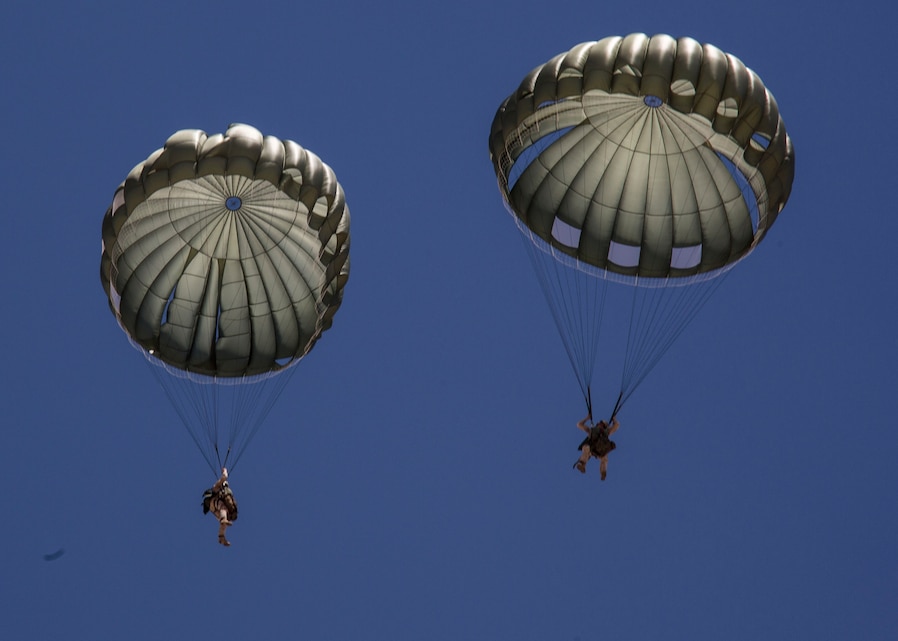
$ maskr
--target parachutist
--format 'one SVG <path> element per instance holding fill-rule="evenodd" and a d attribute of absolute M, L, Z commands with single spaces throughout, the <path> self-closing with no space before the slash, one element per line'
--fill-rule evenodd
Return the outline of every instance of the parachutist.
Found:
<path fill-rule="evenodd" d="M 205 490 L 203 497 L 203 514 L 210 512 L 219 520 L 218 540 L 221 545 L 230 546 L 230 542 L 226 538 L 225 531 L 238 517 L 237 504 L 228 482 L 228 473 L 226 468 L 222 468 L 221 476 L 212 488 Z"/>
<path fill-rule="evenodd" d="M 581 455 L 573 466 L 585 475 L 586 469 L 586 464 L 590 457 L 594 457 L 600 460 L 601 481 L 606 480 L 608 454 L 617 447 L 610 437 L 619 427 L 619 421 L 613 416 L 610 425 L 603 420 L 593 425 L 588 425 L 592 420 L 591 414 L 578 422 L 577 427 L 587 433 L 587 437 L 582 441 L 579 447 Z"/>

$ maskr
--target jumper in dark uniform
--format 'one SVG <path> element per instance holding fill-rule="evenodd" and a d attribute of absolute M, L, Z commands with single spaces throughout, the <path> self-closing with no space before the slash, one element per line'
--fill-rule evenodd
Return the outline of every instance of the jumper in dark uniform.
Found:
<path fill-rule="evenodd" d="M 605 480 L 607 473 L 607 455 L 616 448 L 616 444 L 609 438 L 619 427 L 619 423 L 614 416 L 610 427 L 604 420 L 590 427 L 591 416 L 588 416 L 577 423 L 578 428 L 586 432 L 587 436 L 578 447 L 582 453 L 574 467 L 584 474 L 586 470 L 586 464 L 590 457 L 594 457 L 600 459 L 600 468 L 601 480 Z"/>

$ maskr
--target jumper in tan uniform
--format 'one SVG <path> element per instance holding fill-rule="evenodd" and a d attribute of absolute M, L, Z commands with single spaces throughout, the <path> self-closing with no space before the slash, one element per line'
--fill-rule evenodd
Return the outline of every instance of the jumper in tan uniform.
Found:
<path fill-rule="evenodd" d="M 230 542 L 226 539 L 225 530 L 238 518 L 238 513 L 236 501 L 228 483 L 228 473 L 226 468 L 222 468 L 222 475 L 212 488 L 205 491 L 203 497 L 203 508 L 204 514 L 211 511 L 219 521 L 218 542 L 225 546 L 230 546 Z"/>

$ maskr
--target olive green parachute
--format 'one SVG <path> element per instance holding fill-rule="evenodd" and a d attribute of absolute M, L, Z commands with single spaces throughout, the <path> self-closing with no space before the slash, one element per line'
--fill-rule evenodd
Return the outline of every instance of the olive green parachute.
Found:
<path fill-rule="evenodd" d="M 209 136 L 201 130 L 182 130 L 171 136 L 163 147 L 133 169 L 118 189 L 104 219 L 101 277 L 112 310 L 129 337 L 159 359 L 176 368 L 214 376 L 243 376 L 269 372 L 294 362 L 310 350 L 339 307 L 348 273 L 349 217 L 342 190 L 330 168 L 296 143 L 266 136 L 248 125 L 234 125 L 224 134 Z"/>
<path fill-rule="evenodd" d="M 181 130 L 130 172 L 116 191 L 102 223 L 101 279 L 112 312 L 132 342 L 154 363 L 162 365 L 172 375 L 198 383 L 256 383 L 295 364 L 312 349 L 340 307 L 349 271 L 349 214 L 342 189 L 331 169 L 313 154 L 292 141 L 265 136 L 249 125 L 235 124 L 223 134 L 208 135 L 200 130 Z"/>
<path fill-rule="evenodd" d="M 759 245 L 789 198 L 794 174 L 794 151 L 774 98 L 757 75 L 734 56 L 692 39 L 658 35 L 633 34 L 583 43 L 531 71 L 515 91 L 498 107 L 489 136 L 490 154 L 503 199 L 529 242 L 557 262 L 599 278 L 652 289 L 702 283 L 724 273 Z M 686 305 L 686 321 L 697 309 L 698 303 Z M 662 353 L 671 341 L 661 342 Z"/>
<path fill-rule="evenodd" d="M 582 44 L 533 70 L 499 108 L 491 127 L 490 152 L 502 193 L 513 213 L 542 240 L 583 262 L 624 275 L 655 277 L 682 276 L 715 270 L 741 259 L 760 242 L 789 198 L 794 170 L 794 152 L 774 99 L 759 77 L 733 56 L 691 39 L 635 34 Z"/>

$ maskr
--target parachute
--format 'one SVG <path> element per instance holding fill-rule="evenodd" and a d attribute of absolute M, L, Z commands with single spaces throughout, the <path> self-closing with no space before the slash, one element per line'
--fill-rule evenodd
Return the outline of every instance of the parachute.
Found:
<path fill-rule="evenodd" d="M 330 326 L 341 303 L 349 272 L 350 218 L 342 188 L 331 169 L 313 154 L 292 141 L 265 136 L 249 125 L 234 124 L 223 134 L 210 135 L 195 129 L 177 131 L 164 145 L 135 167 L 118 187 L 103 220 L 100 277 L 111 310 L 133 345 L 144 355 L 215 475 L 226 464 L 232 469 L 300 361 Z"/>
<path fill-rule="evenodd" d="M 774 98 L 757 75 L 734 56 L 692 39 L 638 33 L 583 43 L 534 69 L 500 106 L 493 121 L 489 139 L 490 154 L 502 197 L 520 230 L 590 411 L 593 370 L 598 357 L 603 315 L 626 317 L 626 336 L 614 336 L 608 347 L 623 350 L 620 388 L 612 415 L 617 413 L 731 269 L 758 246 L 789 199 L 794 173 L 794 151 Z M 602 370 L 614 370 L 605 357 Z"/>

